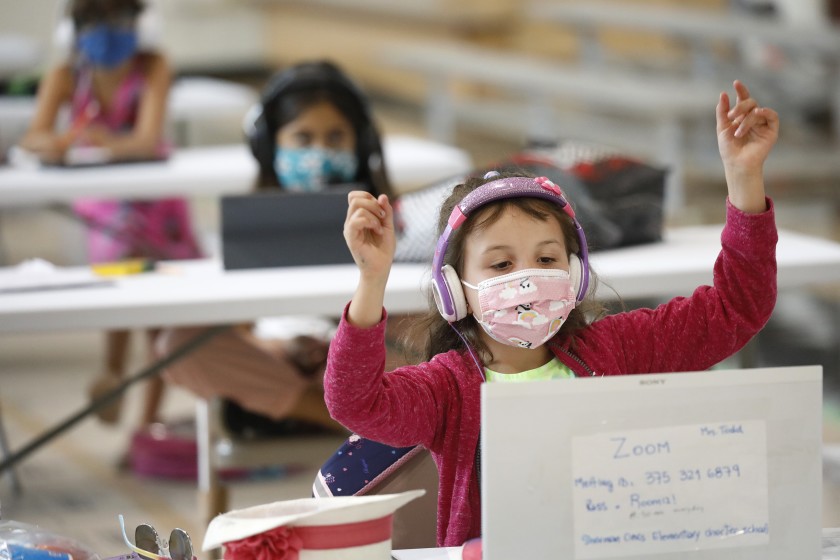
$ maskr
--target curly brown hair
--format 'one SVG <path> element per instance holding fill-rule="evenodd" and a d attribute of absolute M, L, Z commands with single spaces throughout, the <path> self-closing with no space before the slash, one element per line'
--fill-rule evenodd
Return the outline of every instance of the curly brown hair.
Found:
<path fill-rule="evenodd" d="M 538 220 L 545 221 L 552 218 L 558 221 L 562 229 L 566 248 L 571 253 L 579 253 L 580 248 L 577 234 L 572 220 L 557 204 L 537 198 L 524 197 L 500 200 L 488 204 L 468 216 L 467 220 L 454 232 L 450 238 L 444 262 L 452 266 L 459 275 L 463 275 L 464 253 L 465 243 L 472 232 L 490 226 L 498 220 L 506 210 L 513 207 Z M 415 322 L 407 331 L 403 339 L 405 346 L 410 347 L 420 340 L 426 340 L 426 345 L 422 355 L 426 361 L 437 355 L 454 349 L 465 349 L 463 337 L 484 363 L 490 363 L 493 358 L 491 351 L 483 342 L 480 335 L 481 328 L 471 314 L 451 325 L 439 314 L 430 290 L 429 297 L 430 311 Z M 587 326 L 606 312 L 605 307 L 590 297 L 597 289 L 597 276 L 590 271 L 590 281 L 588 291 L 584 298 L 569 315 L 557 336 L 569 336 Z M 453 208 L 468 194 L 486 183 L 501 178 L 531 176 L 523 173 L 503 173 L 488 179 L 472 177 L 454 187 L 451 194 L 441 205 L 438 224 L 438 236 L 443 232 Z"/>

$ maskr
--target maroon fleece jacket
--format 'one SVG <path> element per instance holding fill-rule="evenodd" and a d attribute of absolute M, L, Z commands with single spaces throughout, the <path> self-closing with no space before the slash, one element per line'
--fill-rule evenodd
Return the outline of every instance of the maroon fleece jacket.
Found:
<path fill-rule="evenodd" d="M 479 437 L 481 373 L 467 353 L 454 350 L 434 357 L 431 361 L 385 373 L 385 320 L 368 329 L 356 328 L 346 320 L 346 313 L 331 344 L 324 384 L 327 407 L 335 419 L 361 436 L 394 446 L 424 445 L 431 451 L 439 472 L 437 535 L 438 546 L 457 546 L 480 534 L 480 492 L 474 466 L 475 452 Z M 727 221 L 721 236 L 722 248 L 714 266 L 713 286 L 701 286 L 689 297 L 678 297 L 654 309 L 641 309 L 604 317 L 574 335 L 576 346 L 573 355 L 568 349 L 572 340 L 561 332 L 549 343 L 556 356 L 579 376 L 630 374 L 704 370 L 727 358 L 746 344 L 767 323 L 775 304 L 777 291 L 775 249 L 777 238 L 772 202 L 768 199 L 768 211 L 758 214 L 745 214 L 727 203 Z"/>

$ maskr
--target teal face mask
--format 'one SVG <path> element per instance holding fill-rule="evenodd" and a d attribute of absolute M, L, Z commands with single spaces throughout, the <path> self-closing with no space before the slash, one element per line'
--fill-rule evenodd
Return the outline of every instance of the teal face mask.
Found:
<path fill-rule="evenodd" d="M 358 161 L 354 153 L 348 150 L 334 150 L 315 148 L 278 149 L 275 154 L 274 167 L 278 180 L 284 189 L 299 191 L 316 191 L 323 190 L 327 185 L 351 182 L 355 179 L 358 167 Z"/>

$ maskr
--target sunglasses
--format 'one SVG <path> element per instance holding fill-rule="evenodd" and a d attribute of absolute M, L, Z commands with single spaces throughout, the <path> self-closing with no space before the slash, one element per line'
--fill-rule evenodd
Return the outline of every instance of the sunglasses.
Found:
<path fill-rule="evenodd" d="M 128 547 L 142 557 L 151 560 L 193 560 L 193 547 L 188 533 L 182 529 L 176 528 L 171 531 L 168 542 L 162 540 L 153 526 L 146 524 L 140 524 L 135 529 L 134 545 L 130 542 L 126 533 L 124 518 L 121 514 L 118 516 L 123 538 Z"/>

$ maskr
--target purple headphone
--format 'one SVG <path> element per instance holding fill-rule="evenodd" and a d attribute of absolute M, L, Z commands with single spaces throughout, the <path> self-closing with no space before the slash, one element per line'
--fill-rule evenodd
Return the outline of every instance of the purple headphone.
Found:
<path fill-rule="evenodd" d="M 589 282 L 588 250 L 585 236 L 582 228 L 576 219 L 574 211 L 566 200 L 560 188 L 546 177 L 529 178 L 524 176 L 498 179 L 484 184 L 467 195 L 453 210 L 448 220 L 448 224 L 438 240 L 432 266 L 432 286 L 435 302 L 441 315 L 450 323 L 461 319 L 467 316 L 467 305 L 462 286 L 456 271 L 449 265 L 444 265 L 444 259 L 451 235 L 467 218 L 472 212 L 491 202 L 510 198 L 529 197 L 543 199 L 555 203 L 572 219 L 578 238 L 580 247 L 579 254 L 570 256 L 570 275 L 577 290 L 576 300 L 580 302 L 586 294 Z"/>

